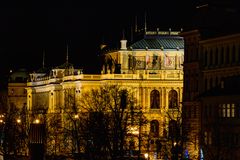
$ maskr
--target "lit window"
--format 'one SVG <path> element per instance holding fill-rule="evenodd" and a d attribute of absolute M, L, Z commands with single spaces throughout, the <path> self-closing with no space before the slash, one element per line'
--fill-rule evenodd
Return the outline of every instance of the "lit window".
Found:
<path fill-rule="evenodd" d="M 208 142 L 207 137 L 208 135 L 206 131 L 204 133 L 204 143 L 207 144 L 207 140 Z"/>
<path fill-rule="evenodd" d="M 222 107 L 222 117 L 226 117 L 226 110 L 225 112 L 226 108 L 225 104 L 223 104 Z"/>
<path fill-rule="evenodd" d="M 231 117 L 235 117 L 235 104 L 232 104 L 231 111 Z"/>
<path fill-rule="evenodd" d="M 207 145 L 211 145 L 212 143 L 212 133 L 210 132 L 205 131 L 204 134 L 204 143 Z"/>
<path fill-rule="evenodd" d="M 227 117 L 231 117 L 230 112 L 231 114 L 231 109 L 230 104 L 227 104 Z"/>

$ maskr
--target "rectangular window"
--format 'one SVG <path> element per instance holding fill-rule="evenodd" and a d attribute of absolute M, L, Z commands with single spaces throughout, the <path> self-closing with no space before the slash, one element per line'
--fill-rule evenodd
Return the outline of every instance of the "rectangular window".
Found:
<path fill-rule="evenodd" d="M 230 113 L 231 115 L 231 108 L 230 104 L 227 104 L 227 117 L 231 117 Z"/>
<path fill-rule="evenodd" d="M 222 117 L 226 117 L 226 107 L 224 103 L 222 106 Z"/>
<path fill-rule="evenodd" d="M 197 116 L 197 108 L 198 107 L 194 106 L 193 111 L 193 117 L 196 118 Z"/>
<path fill-rule="evenodd" d="M 208 135 L 206 131 L 204 133 L 204 142 L 207 146 L 208 142 Z"/>
<path fill-rule="evenodd" d="M 219 111 L 219 117 L 222 117 L 222 106 L 223 105 L 219 104 L 219 109 L 218 107 Z"/>
<path fill-rule="evenodd" d="M 208 144 L 211 145 L 212 143 L 212 133 L 210 131 L 208 137 L 209 141 L 208 139 Z"/>
<path fill-rule="evenodd" d="M 235 117 L 235 104 L 232 104 L 231 109 L 231 117 Z"/>

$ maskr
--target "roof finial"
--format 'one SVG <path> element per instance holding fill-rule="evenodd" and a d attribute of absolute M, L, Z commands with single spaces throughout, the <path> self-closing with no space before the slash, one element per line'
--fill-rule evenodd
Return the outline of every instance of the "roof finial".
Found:
<path fill-rule="evenodd" d="M 137 18 L 137 16 L 135 16 L 135 30 L 136 34 L 138 31 Z"/>
<path fill-rule="evenodd" d="M 68 55 L 68 45 L 67 43 L 67 47 L 66 58 L 66 63 L 68 63 L 68 58 L 69 60 Z"/>
<path fill-rule="evenodd" d="M 123 28 L 122 35 L 122 40 L 125 40 L 125 30 Z"/>
<path fill-rule="evenodd" d="M 131 42 L 133 42 L 133 26 L 131 26 Z"/>
<path fill-rule="evenodd" d="M 144 19 L 144 30 L 146 33 L 147 29 L 147 12 L 145 10 Z"/>
<path fill-rule="evenodd" d="M 44 69 L 45 67 L 45 50 L 43 50 L 43 57 L 42 61 L 43 59 L 42 66 Z"/>

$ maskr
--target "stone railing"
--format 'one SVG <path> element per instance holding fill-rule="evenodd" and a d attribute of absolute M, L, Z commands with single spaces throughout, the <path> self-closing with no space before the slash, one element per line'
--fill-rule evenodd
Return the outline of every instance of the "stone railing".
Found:
<path fill-rule="evenodd" d="M 64 76 L 61 78 L 56 78 L 47 76 L 45 77 L 38 78 L 31 82 L 28 82 L 29 85 L 41 85 L 53 83 L 58 83 L 66 81 L 88 80 L 119 80 L 117 79 L 126 80 L 167 80 L 165 79 L 174 80 L 183 80 L 183 71 L 179 70 L 173 70 L 171 71 L 161 71 L 157 73 L 153 74 L 149 73 L 141 74 L 143 73 L 127 74 L 76 74 L 65 76 Z"/>

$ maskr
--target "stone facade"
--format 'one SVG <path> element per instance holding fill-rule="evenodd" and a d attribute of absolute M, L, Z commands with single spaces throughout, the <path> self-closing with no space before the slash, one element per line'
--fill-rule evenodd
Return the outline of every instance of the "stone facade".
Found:
<path fill-rule="evenodd" d="M 177 35 L 166 34 L 164 35 L 146 35 L 143 39 L 127 47 L 127 40 L 121 40 L 121 48 L 118 50 L 105 52 L 103 60 L 102 70 L 101 74 L 83 74 L 82 70 L 74 68 L 71 64 L 67 62 L 61 66 L 56 67 L 51 70 L 50 73 L 31 73 L 27 85 L 26 101 L 27 107 L 30 113 L 36 110 L 43 110 L 47 112 L 47 114 L 54 113 L 59 107 L 65 105 L 64 98 L 67 91 L 74 91 L 76 100 L 86 91 L 105 85 L 119 85 L 127 88 L 134 92 L 134 97 L 137 101 L 137 105 L 141 106 L 143 114 L 147 117 L 149 124 L 143 128 L 144 132 L 150 135 L 150 132 L 157 132 L 157 136 L 151 138 L 151 143 L 150 150 L 143 150 L 144 153 L 149 152 L 151 158 L 153 158 L 157 140 L 165 141 L 169 128 L 169 118 L 167 113 L 174 115 L 173 117 L 177 117 L 176 107 L 181 108 L 183 88 L 183 61 L 184 53 L 183 38 Z M 154 125 L 159 129 L 151 131 L 150 127 Z M 157 102 L 158 105 L 154 105 L 152 101 Z M 34 118 L 30 120 L 34 123 Z M 40 115 L 38 118 L 42 118 Z"/>
<path fill-rule="evenodd" d="M 230 135 L 234 135 L 235 139 L 238 139 L 239 132 L 235 131 L 239 124 L 237 121 L 238 117 L 237 112 L 238 111 L 237 107 L 239 103 L 237 98 L 240 94 L 225 92 L 230 89 L 225 84 L 226 79 L 236 76 L 239 76 L 240 62 L 240 35 L 237 34 L 209 37 L 207 33 L 199 30 L 193 30 L 182 33 L 185 41 L 184 81 L 183 104 L 183 111 L 185 115 L 183 120 L 185 128 L 192 128 L 185 134 L 188 135 L 188 140 L 186 144 L 186 147 L 190 154 L 190 158 L 201 158 L 204 154 L 204 159 L 217 159 L 221 158 L 226 159 L 239 159 L 238 149 L 236 149 L 239 144 L 234 142 L 230 142 Z M 228 107 L 228 117 L 224 114 Z M 224 117 L 221 115 L 223 111 Z"/>

